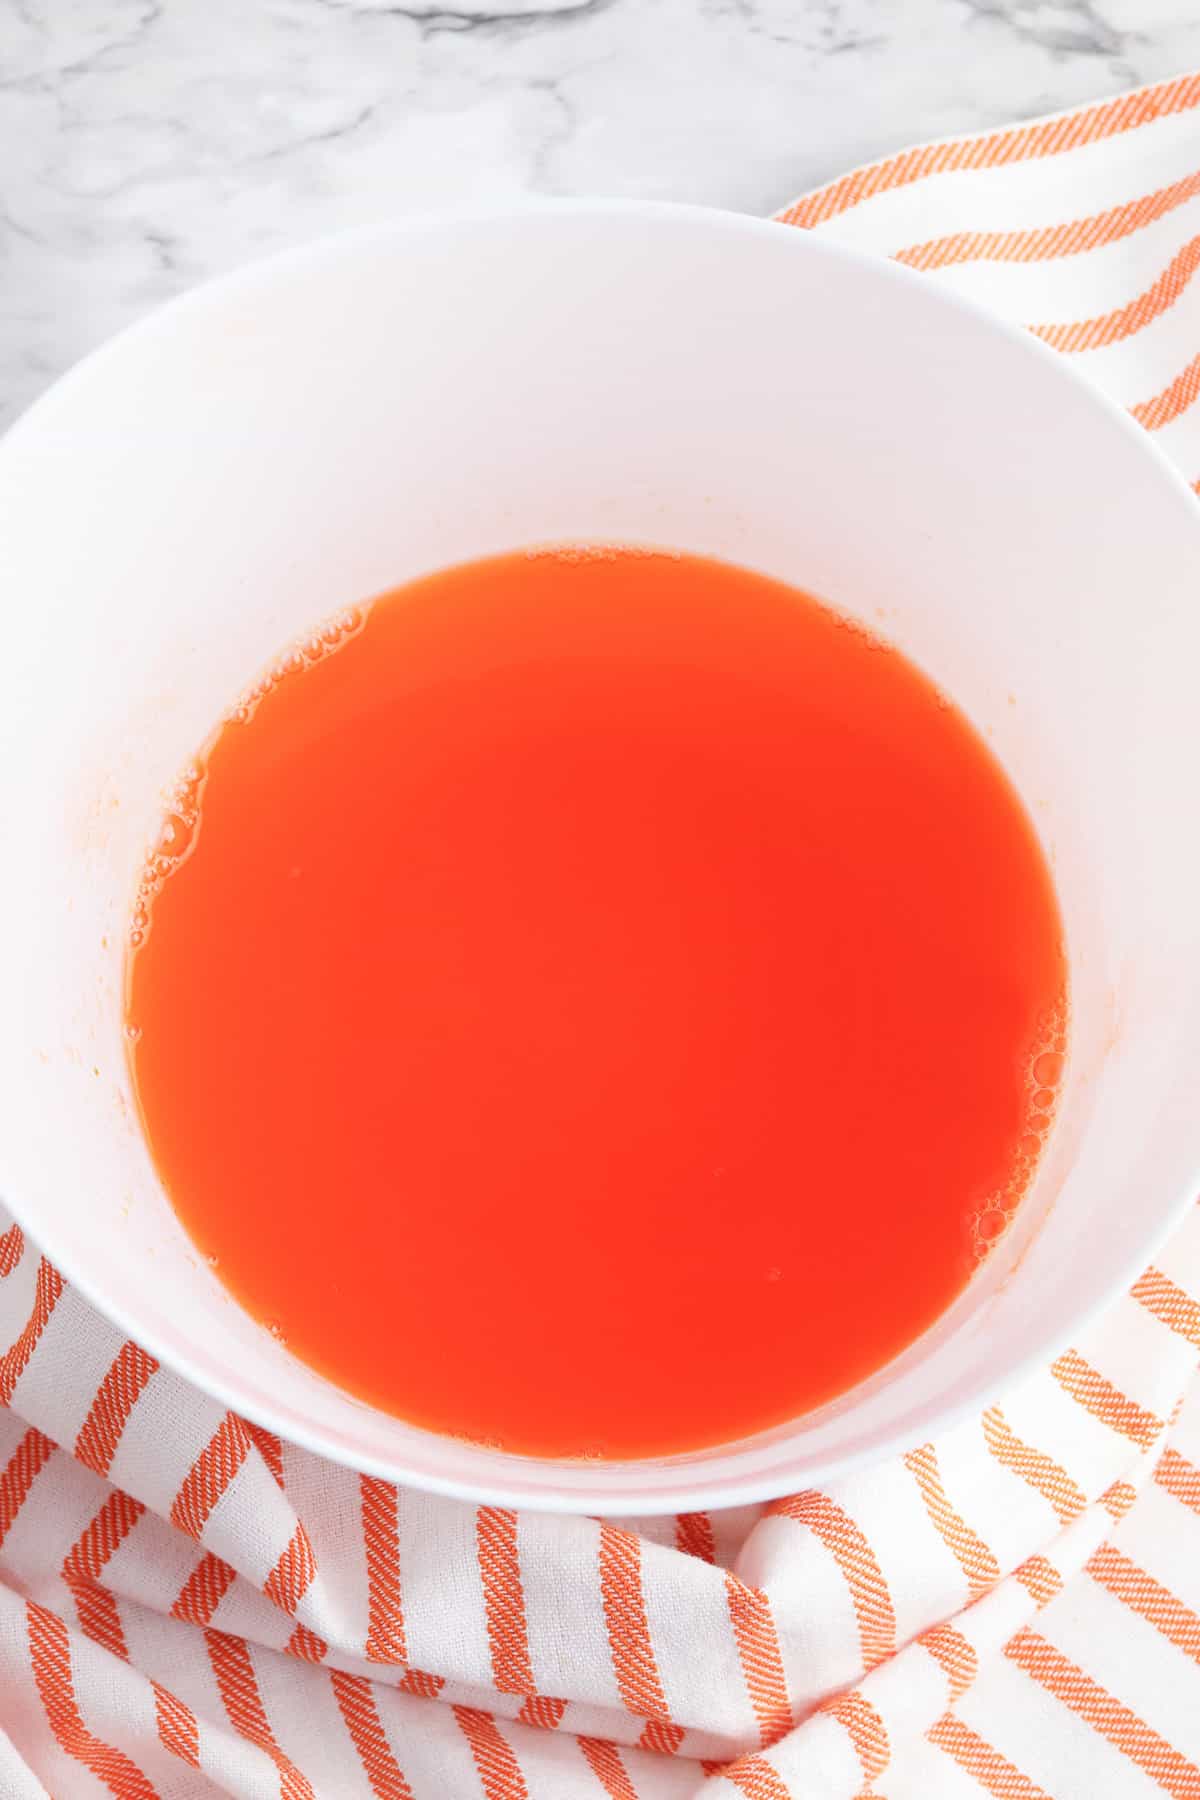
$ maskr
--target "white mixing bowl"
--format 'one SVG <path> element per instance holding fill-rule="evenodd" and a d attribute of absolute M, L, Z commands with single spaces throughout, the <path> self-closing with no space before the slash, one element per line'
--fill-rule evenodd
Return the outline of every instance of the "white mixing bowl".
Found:
<path fill-rule="evenodd" d="M 1193 800 L 1200 763 L 1200 506 L 1141 432 L 1051 353 L 910 273 L 770 223 L 680 207 L 573 204 L 494 216 L 430 220 L 320 243 L 199 290 L 120 337 L 59 382 L 0 445 L 0 572 L 6 609 L 0 670 L 5 878 L 0 890 L 0 1194 L 72 1283 L 156 1356 L 249 1417 L 332 1458 L 433 1490 L 512 1504 L 626 1514 L 723 1505 L 797 1489 L 940 1428 L 1054 1352 L 1140 1269 L 1195 1193 L 1200 1162 L 1200 841 Z M 429 1434 L 355 1401 L 303 1366 L 238 1308 L 192 1248 L 156 1181 L 134 1115 L 121 1038 L 122 957 L 134 881 L 166 787 L 246 682 L 305 625 L 432 567 L 545 539 L 649 541 L 732 559 L 803 586 L 871 619 L 957 700 L 993 744 L 1026 800 L 1052 862 L 1067 926 L 1073 989 L 1073 1050 L 1057 1130 L 1018 1225 L 945 1318 L 886 1371 L 822 1411 L 740 1445 L 647 1463 L 557 1463 L 516 1457 Z"/>

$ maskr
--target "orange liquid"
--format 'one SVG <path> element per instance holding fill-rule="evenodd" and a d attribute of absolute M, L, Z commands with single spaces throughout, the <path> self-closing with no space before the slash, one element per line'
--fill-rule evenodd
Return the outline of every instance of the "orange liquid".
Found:
<path fill-rule="evenodd" d="M 958 1294 L 1020 1197 L 1048 1126 L 1061 1058 L 1065 975 L 1059 916 L 1048 870 L 1017 797 L 980 737 L 907 661 L 799 592 L 737 568 L 686 556 L 613 552 L 516 555 L 447 570 L 375 602 L 361 624 L 222 725 L 181 794 L 135 916 L 126 1008 L 135 1082 L 152 1156 L 182 1221 L 238 1299 L 299 1356 L 354 1393 L 423 1426 L 538 1454 L 642 1456 L 727 1441 L 813 1408 L 879 1368 L 920 1334 Z"/>

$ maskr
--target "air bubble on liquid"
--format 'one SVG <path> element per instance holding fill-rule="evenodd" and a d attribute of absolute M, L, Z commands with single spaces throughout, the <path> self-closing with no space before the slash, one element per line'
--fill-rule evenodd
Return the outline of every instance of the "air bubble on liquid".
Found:
<path fill-rule="evenodd" d="M 1065 996 L 1038 1020 L 1025 1068 L 1024 1091 L 1024 1115 L 1006 1179 L 973 1218 L 971 1232 L 976 1258 L 981 1263 L 1003 1236 L 1032 1183 L 1054 1123 L 1065 1065 L 1068 1029 L 1068 1008 Z"/>
<path fill-rule="evenodd" d="M 851 636 L 857 639 L 868 651 L 880 651 L 885 647 L 882 639 L 863 620 L 849 613 L 835 613 L 834 618 L 837 625 Z"/>
<path fill-rule="evenodd" d="M 206 1255 L 205 1260 L 208 1266 L 215 1271 L 220 1267 L 220 1257 L 215 1253 L 210 1253 Z"/>
<path fill-rule="evenodd" d="M 150 927 L 149 904 L 194 848 L 202 816 L 202 801 L 207 772 L 202 762 L 187 764 L 163 797 L 163 818 L 157 840 L 146 854 L 127 940 L 131 948 L 140 948 Z M 261 701 L 290 676 L 300 674 L 327 655 L 362 627 L 367 613 L 360 607 L 350 607 L 318 626 L 283 652 L 272 667 L 246 688 L 225 715 L 227 722 L 250 723 Z"/>
<path fill-rule="evenodd" d="M 614 563 L 621 557 L 632 557 L 643 560 L 659 555 L 665 555 L 674 560 L 678 560 L 682 552 L 674 551 L 661 552 L 650 546 L 626 546 L 605 541 L 585 541 L 576 543 L 556 545 L 537 554 L 549 554 L 557 560 L 575 564 L 581 564 L 601 562 Z"/>
<path fill-rule="evenodd" d="M 1012 1222 L 1013 1212 L 994 1202 L 978 1211 L 971 1222 L 972 1246 L 977 1263 L 982 1263 L 1006 1234 Z"/>
<path fill-rule="evenodd" d="M 125 1028 L 125 1037 L 129 1042 L 134 1043 L 140 1040 L 142 1033 L 141 1028 L 133 1024 L 127 1024 Z"/>

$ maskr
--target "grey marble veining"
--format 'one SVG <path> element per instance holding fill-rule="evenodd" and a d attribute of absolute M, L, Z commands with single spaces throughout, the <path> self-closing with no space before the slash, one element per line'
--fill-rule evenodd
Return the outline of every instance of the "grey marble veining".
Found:
<path fill-rule="evenodd" d="M 0 423 L 9 420 L 76 357 L 162 299 L 249 258 L 323 232 L 439 205 L 492 201 L 526 193 L 666 197 L 764 212 L 844 168 L 906 143 L 1052 110 L 1200 66 L 1200 11 L 1188 0 L 444 0 L 0 0 Z"/>

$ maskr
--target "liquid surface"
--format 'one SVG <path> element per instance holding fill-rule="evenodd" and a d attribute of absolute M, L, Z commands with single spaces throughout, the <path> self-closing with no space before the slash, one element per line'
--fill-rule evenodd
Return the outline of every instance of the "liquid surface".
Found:
<path fill-rule="evenodd" d="M 356 1394 L 421 1425 L 533 1454 L 658 1455 L 733 1439 L 816 1406 L 880 1367 L 929 1325 L 959 1292 L 1020 1197 L 1048 1126 L 1062 1060 L 1065 977 L 1059 916 L 1047 868 L 1020 803 L 980 737 L 904 658 L 796 591 L 724 564 L 664 554 L 569 551 L 466 564 L 398 591 L 314 638 L 236 708 L 181 784 L 134 913 L 126 1026 L 144 1127 L 161 1177 L 186 1228 L 242 1303 L 298 1355 Z"/>

